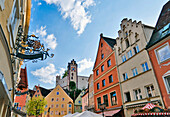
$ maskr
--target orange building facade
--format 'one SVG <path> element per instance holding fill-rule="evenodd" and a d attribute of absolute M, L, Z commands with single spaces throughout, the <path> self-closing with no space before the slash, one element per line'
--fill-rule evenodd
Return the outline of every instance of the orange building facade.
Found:
<path fill-rule="evenodd" d="M 170 10 L 169 12 L 170 6 L 170 1 L 168 1 L 164 6 L 162 10 L 158 20 L 153 34 L 152 35 L 151 39 L 147 46 L 147 49 L 153 66 L 155 73 L 159 86 L 162 96 L 164 102 L 165 108 L 170 108 Z"/>
<path fill-rule="evenodd" d="M 94 96 L 95 108 L 96 112 L 101 113 L 100 106 L 100 105 L 104 103 L 106 105 L 105 116 L 112 116 L 116 114 L 119 114 L 123 116 L 123 112 L 121 112 L 122 106 L 122 101 L 120 87 L 118 77 L 116 62 L 115 57 L 115 52 L 113 48 L 116 43 L 116 40 L 111 38 L 103 37 L 103 33 L 102 35 L 101 33 L 100 38 L 96 59 L 93 70 L 94 86 Z"/>

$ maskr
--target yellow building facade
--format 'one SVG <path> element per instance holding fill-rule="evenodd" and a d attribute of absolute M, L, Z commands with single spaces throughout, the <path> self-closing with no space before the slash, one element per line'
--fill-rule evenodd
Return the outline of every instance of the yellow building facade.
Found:
<path fill-rule="evenodd" d="M 63 117 L 63 116 L 68 114 L 70 113 L 74 113 L 74 105 L 73 101 L 69 96 L 62 88 L 60 85 L 57 85 L 45 98 L 46 102 L 47 100 L 47 105 L 45 106 L 45 110 L 43 114 L 43 117 L 49 117 L 47 116 L 54 117 Z"/>
<path fill-rule="evenodd" d="M 20 60 L 12 56 L 10 55 L 15 52 L 15 43 L 17 38 L 18 28 L 21 24 L 22 30 L 24 31 L 24 35 L 28 33 L 30 19 L 31 7 L 31 0 L 0 0 L 0 117 L 10 117 L 11 115 L 11 109 L 13 104 L 15 92 L 16 87 L 19 82 L 20 71 L 20 67 L 21 65 Z"/>

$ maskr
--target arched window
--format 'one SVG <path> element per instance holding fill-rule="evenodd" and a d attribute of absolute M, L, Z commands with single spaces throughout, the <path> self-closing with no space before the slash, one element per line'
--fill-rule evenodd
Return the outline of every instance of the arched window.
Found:
<path fill-rule="evenodd" d="M 126 44 L 126 48 L 128 48 L 130 46 L 129 41 L 128 39 L 125 40 Z"/>

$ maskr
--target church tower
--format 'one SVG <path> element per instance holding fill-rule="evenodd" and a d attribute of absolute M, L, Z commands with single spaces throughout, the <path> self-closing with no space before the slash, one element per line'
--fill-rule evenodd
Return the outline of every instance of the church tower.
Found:
<path fill-rule="evenodd" d="M 69 87 L 69 82 L 72 81 L 74 81 L 76 84 L 76 88 L 78 88 L 78 81 L 77 68 L 78 65 L 77 64 L 75 60 L 74 62 L 74 58 L 71 62 L 72 63 L 68 63 L 68 69 L 67 67 L 68 71 L 68 85 Z"/>

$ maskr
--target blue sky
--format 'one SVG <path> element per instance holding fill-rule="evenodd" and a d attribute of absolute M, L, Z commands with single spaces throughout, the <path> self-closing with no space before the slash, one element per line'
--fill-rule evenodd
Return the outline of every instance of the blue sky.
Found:
<path fill-rule="evenodd" d="M 55 76 L 63 73 L 63 72 L 67 67 L 68 63 L 73 59 L 75 59 L 79 65 L 78 74 L 88 76 L 92 73 L 92 69 L 95 61 L 99 40 L 100 33 L 103 33 L 103 35 L 108 37 L 115 38 L 117 37 L 118 33 L 117 33 L 120 28 L 120 24 L 123 18 L 126 18 L 138 21 L 142 21 L 145 25 L 155 26 L 157 20 L 161 11 L 162 7 L 168 0 L 106 0 L 32 0 L 32 7 L 29 34 L 33 33 L 40 37 L 41 41 L 45 44 L 45 46 L 51 49 L 50 52 L 55 54 L 53 58 L 49 58 L 43 61 L 39 61 L 36 63 L 28 62 L 24 63 L 23 67 L 27 66 L 29 88 L 33 89 L 34 85 L 39 85 L 48 88 L 53 88 L 55 85 Z"/>

